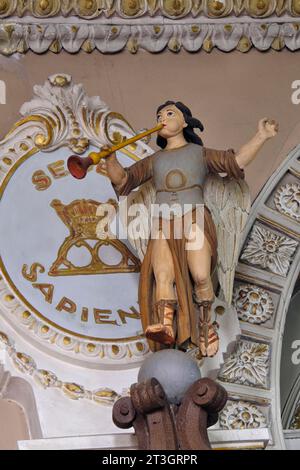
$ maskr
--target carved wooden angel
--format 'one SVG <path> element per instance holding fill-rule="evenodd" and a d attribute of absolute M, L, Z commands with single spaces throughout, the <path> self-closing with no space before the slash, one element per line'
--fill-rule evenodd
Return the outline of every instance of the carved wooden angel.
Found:
<path fill-rule="evenodd" d="M 219 345 L 218 325 L 212 321 L 211 307 L 215 297 L 212 276 L 216 269 L 224 299 L 231 304 L 234 273 L 237 262 L 241 236 L 250 208 L 250 199 L 248 187 L 244 180 L 244 167 L 253 160 L 264 143 L 278 133 L 278 124 L 266 118 L 260 119 L 256 135 L 236 153 L 232 150 L 215 150 L 204 147 L 199 136 L 194 131 L 195 127 L 203 131 L 203 124 L 193 117 L 190 109 L 180 102 L 168 101 L 157 109 L 157 121 L 164 126 L 158 133 L 157 144 L 162 149 L 127 168 L 122 167 L 114 154 L 101 162 L 102 170 L 107 173 L 118 196 L 128 196 L 129 204 L 142 203 L 148 209 L 154 204 L 177 209 L 165 216 L 160 212 L 150 211 L 152 224 L 155 219 L 155 228 L 148 237 L 131 237 L 130 241 L 138 253 L 142 263 L 139 287 L 139 302 L 143 327 L 152 350 L 173 346 L 184 349 L 192 344 L 198 346 L 201 355 L 211 357 L 217 353 Z M 181 238 L 174 235 L 188 215 L 190 220 L 189 231 L 181 230 Z M 202 217 L 198 220 L 198 207 L 202 207 Z M 145 227 L 149 220 L 149 210 L 145 216 Z M 163 223 L 168 219 L 167 232 Z M 186 248 L 192 241 L 193 249 Z M 226 173 L 227 177 L 220 177 L 220 173 Z M 131 191 L 138 187 L 139 191 Z"/>

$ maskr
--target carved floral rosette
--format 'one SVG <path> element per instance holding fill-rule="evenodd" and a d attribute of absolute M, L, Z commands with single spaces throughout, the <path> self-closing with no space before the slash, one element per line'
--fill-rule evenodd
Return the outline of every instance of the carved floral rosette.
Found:
<path fill-rule="evenodd" d="M 280 186 L 277 190 L 275 194 L 274 199 L 275 205 L 278 211 L 299 222 L 300 220 L 300 183 L 287 183 L 287 184 Z"/>
<path fill-rule="evenodd" d="M 34 86 L 34 99 L 21 107 L 22 119 L 15 124 L 10 131 L 0 143 L 1 152 L 0 173 L 0 185 L 2 185 L 6 177 L 16 164 L 40 151 L 49 153 L 63 147 L 69 148 L 74 153 L 81 155 L 92 145 L 98 148 L 113 143 L 119 143 L 122 139 L 136 135 L 127 121 L 118 113 L 111 112 L 106 104 L 98 97 L 88 97 L 81 85 L 74 84 L 70 76 L 65 74 L 57 74 L 50 77 L 43 86 Z M 70 358 L 75 361 L 96 367 L 104 363 L 111 364 L 126 364 L 130 362 L 140 362 L 149 349 L 147 343 L 142 335 L 137 335 L 136 338 L 109 340 L 88 340 L 72 334 L 63 332 L 50 322 L 37 316 L 11 288 L 4 275 L 0 281 L 0 306 L 6 320 L 25 335 L 31 337 L 37 345 L 48 348 Z M 135 160 L 153 152 L 145 142 L 140 140 L 127 151 Z"/>
<path fill-rule="evenodd" d="M 219 416 L 219 421 L 221 429 L 253 429 L 262 428 L 266 426 L 267 422 L 266 418 L 262 412 L 259 407 L 252 403 L 241 400 L 237 401 L 229 400 L 224 408 L 221 412 Z"/>
<path fill-rule="evenodd" d="M 274 314 L 274 305 L 271 296 L 266 290 L 254 285 L 248 284 L 244 285 L 239 285 L 235 286 L 233 294 L 233 302 L 240 320 L 254 324 L 263 324 L 270 320 Z"/>

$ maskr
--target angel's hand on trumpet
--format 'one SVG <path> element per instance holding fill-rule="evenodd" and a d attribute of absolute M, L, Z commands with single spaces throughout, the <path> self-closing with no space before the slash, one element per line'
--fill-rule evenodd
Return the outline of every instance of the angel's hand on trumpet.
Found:
<path fill-rule="evenodd" d="M 111 147 L 103 147 L 100 152 L 92 152 L 86 157 L 80 157 L 76 155 L 71 155 L 67 161 L 67 165 L 70 172 L 75 178 L 82 179 L 86 176 L 88 168 L 92 165 L 98 165 L 103 158 L 107 159 L 106 168 L 104 165 L 102 170 L 106 171 L 113 184 L 118 185 L 124 184 L 127 180 L 127 173 L 119 163 L 114 152 L 151 134 L 160 130 L 163 126 L 161 123 L 151 129 L 124 140 L 118 144 L 114 145 Z"/>
<path fill-rule="evenodd" d="M 104 175 L 109 177 L 108 171 L 108 167 L 111 167 L 111 164 L 116 162 L 114 161 L 118 160 L 116 158 L 116 153 L 114 152 L 104 158 L 101 158 L 100 161 L 97 166 L 97 170 Z M 102 151 L 110 150 L 108 146 L 105 146 L 101 148 L 101 152 Z"/>
<path fill-rule="evenodd" d="M 115 151 L 106 157 L 101 158 L 99 162 L 98 167 L 101 173 L 108 177 L 114 185 L 118 187 L 123 185 L 127 178 L 127 173 L 119 162 L 116 156 Z M 109 150 L 109 147 L 106 146 L 101 148 L 101 151 Z"/>
<path fill-rule="evenodd" d="M 258 131 L 261 137 L 265 140 L 267 140 L 277 135 L 279 128 L 279 124 L 274 120 L 269 119 L 265 117 L 260 120 L 258 124 Z"/>

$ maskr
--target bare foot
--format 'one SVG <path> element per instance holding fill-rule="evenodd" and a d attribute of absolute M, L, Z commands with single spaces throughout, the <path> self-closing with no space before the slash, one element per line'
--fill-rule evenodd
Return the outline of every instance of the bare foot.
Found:
<path fill-rule="evenodd" d="M 158 324 L 154 324 L 156 325 L 149 325 L 146 330 L 145 333 L 146 338 L 165 345 L 173 345 L 175 342 L 174 333 L 172 327 L 168 325 Z"/>
<path fill-rule="evenodd" d="M 211 357 L 215 356 L 218 351 L 219 347 L 219 337 L 217 333 L 218 326 L 217 322 L 213 322 L 206 325 L 204 324 L 201 329 L 200 335 L 200 339 L 199 350 L 202 356 L 203 357 L 208 356 L 206 357 Z"/>

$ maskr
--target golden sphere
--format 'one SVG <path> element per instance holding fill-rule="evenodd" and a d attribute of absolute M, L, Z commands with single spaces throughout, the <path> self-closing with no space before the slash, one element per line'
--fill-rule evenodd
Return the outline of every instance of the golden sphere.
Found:
<path fill-rule="evenodd" d="M 46 141 L 46 137 L 42 134 L 37 134 L 34 141 L 36 146 L 38 146 L 39 147 L 44 145 Z"/>
<path fill-rule="evenodd" d="M 210 5 L 213 10 L 219 11 L 223 9 L 224 7 L 224 3 L 218 0 L 214 0 L 210 2 Z"/>
<path fill-rule="evenodd" d="M 266 4 L 264 0 L 258 0 L 257 3 L 257 8 L 260 10 L 262 10 L 266 8 Z"/>
<path fill-rule="evenodd" d="M 23 143 L 21 143 L 20 147 L 23 151 L 27 151 L 29 148 L 27 144 Z"/>
<path fill-rule="evenodd" d="M 43 11 L 47 10 L 47 9 L 49 6 L 49 0 L 40 0 L 39 5 L 39 6 Z"/>
<path fill-rule="evenodd" d="M 54 83 L 57 86 L 61 86 L 61 87 L 65 86 L 68 82 L 67 83 L 67 79 L 66 77 L 61 75 L 57 75 L 55 78 Z"/>
<path fill-rule="evenodd" d="M 5 295 L 4 299 L 6 302 L 10 302 L 10 301 L 14 300 L 14 296 L 10 294 L 6 294 L 8 295 Z"/>
<path fill-rule="evenodd" d="M 86 0 L 83 5 L 83 9 L 84 8 L 88 10 L 90 10 L 93 6 L 93 0 Z"/>
<path fill-rule="evenodd" d="M 138 5 L 136 0 L 129 0 L 128 5 L 129 8 L 131 9 L 135 9 L 139 6 Z"/>
<path fill-rule="evenodd" d="M 225 312 L 225 308 L 222 306 L 220 305 L 215 308 L 215 312 L 219 315 L 223 315 Z"/>

